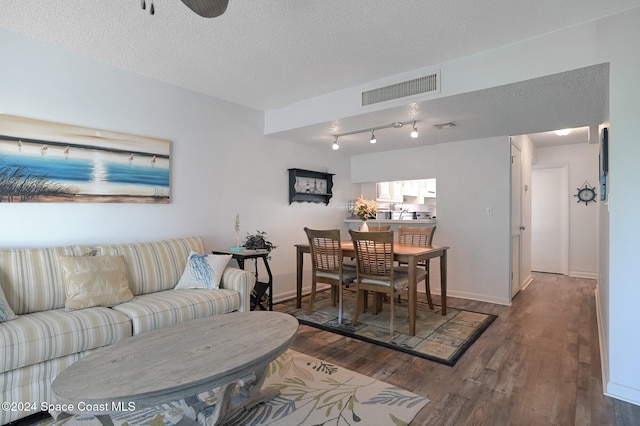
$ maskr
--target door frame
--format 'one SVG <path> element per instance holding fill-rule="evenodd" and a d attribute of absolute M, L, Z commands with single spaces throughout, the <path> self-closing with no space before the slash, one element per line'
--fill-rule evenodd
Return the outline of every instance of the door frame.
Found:
<path fill-rule="evenodd" d="M 523 192 L 522 183 L 523 179 L 522 166 L 522 150 L 514 144 L 510 137 L 510 184 L 511 190 L 510 201 L 510 255 L 511 259 L 510 266 L 511 271 L 510 290 L 510 301 L 523 288 L 522 265 L 522 236 L 523 216 L 522 212 L 523 204 Z M 518 152 L 517 158 L 519 158 L 517 182 L 514 182 L 514 150 Z M 518 223 L 515 223 L 514 216 L 516 208 L 519 214 Z M 516 201 L 514 198 L 514 191 L 517 191 L 518 196 Z M 517 184 L 518 188 L 513 187 Z M 519 205 L 515 205 L 517 201 Z"/>

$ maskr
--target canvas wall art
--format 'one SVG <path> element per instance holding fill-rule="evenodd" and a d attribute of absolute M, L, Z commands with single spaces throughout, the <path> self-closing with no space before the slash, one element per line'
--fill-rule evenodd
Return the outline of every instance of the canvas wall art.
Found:
<path fill-rule="evenodd" d="M 57 123 L 7 115 L 0 115 L 0 202 L 99 202 L 170 203 L 170 141 L 160 139 Z"/>

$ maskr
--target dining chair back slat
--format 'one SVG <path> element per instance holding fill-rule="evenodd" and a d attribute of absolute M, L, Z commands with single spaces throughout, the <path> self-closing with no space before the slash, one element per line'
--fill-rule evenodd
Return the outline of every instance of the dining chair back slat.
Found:
<path fill-rule="evenodd" d="M 383 277 L 392 278 L 393 268 L 393 241 L 385 238 L 384 241 L 370 240 L 354 240 L 354 249 L 356 252 L 356 258 L 362 260 L 357 263 L 359 272 L 364 275 L 375 277 Z M 392 233 L 388 231 L 382 231 L 381 234 L 392 238 Z"/>
<path fill-rule="evenodd" d="M 408 281 L 407 274 L 402 272 L 396 273 L 394 266 L 394 236 L 393 231 L 369 232 L 350 231 L 356 257 L 357 271 L 356 283 L 357 287 L 357 305 L 352 318 L 352 326 L 357 325 L 360 312 L 364 310 L 365 300 L 369 290 L 375 293 L 374 308 L 374 313 L 377 314 L 379 309 L 382 305 L 381 295 L 388 295 L 390 303 L 390 335 L 393 336 L 394 313 L 394 292 L 405 287 Z"/>
<path fill-rule="evenodd" d="M 399 235 L 398 239 L 400 244 L 404 244 L 425 247 L 431 247 L 436 228 L 436 226 L 430 227 L 399 226 L 398 231 Z M 429 308 L 433 311 L 434 307 L 430 289 L 430 276 L 429 259 L 419 264 L 424 267 L 426 272 L 425 285 L 425 291 Z"/>
<path fill-rule="evenodd" d="M 339 312 L 342 313 L 342 305 L 343 285 L 351 283 L 356 278 L 356 272 L 354 267 L 343 264 L 340 233 L 340 229 L 326 230 L 315 230 L 305 227 L 304 230 L 307 236 L 309 243 L 312 262 L 312 284 L 308 309 L 308 313 L 312 314 L 316 293 L 316 283 L 322 283 L 332 285 L 332 300 L 335 307 L 336 301 L 339 305 Z M 341 324 L 342 318 L 338 318 Z"/>
<path fill-rule="evenodd" d="M 398 226 L 399 244 L 405 244 L 417 246 L 428 247 L 432 245 L 433 238 L 436 228 L 435 226 L 431 227 Z"/>

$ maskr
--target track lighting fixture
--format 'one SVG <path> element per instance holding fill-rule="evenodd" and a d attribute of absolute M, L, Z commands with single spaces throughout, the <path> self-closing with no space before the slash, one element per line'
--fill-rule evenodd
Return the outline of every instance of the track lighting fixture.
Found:
<path fill-rule="evenodd" d="M 155 8 L 153 2 L 153 0 L 151 0 L 150 4 L 149 13 L 152 15 L 156 14 L 155 13 Z M 146 8 L 146 0 L 141 0 L 141 7 L 144 11 Z"/>
<path fill-rule="evenodd" d="M 412 127 L 411 137 L 416 138 L 418 137 L 418 133 L 416 125 L 417 121 L 408 121 L 404 122 L 394 122 L 390 124 L 368 128 L 369 129 L 358 130 L 332 135 L 336 139 L 331 147 L 335 150 L 340 148 L 337 142 L 338 138 L 339 137 L 357 134 L 361 133 L 370 132 L 371 136 L 369 141 L 373 144 L 377 142 L 377 139 L 375 135 L 376 130 L 391 128 L 400 128 L 411 123 Z"/>
<path fill-rule="evenodd" d="M 332 149 L 334 150 L 338 150 L 340 147 L 338 143 L 338 136 L 335 136 L 335 139 L 332 145 Z"/>
<path fill-rule="evenodd" d="M 415 120 L 412 126 L 412 132 L 411 130 L 410 136 L 413 138 L 417 138 L 418 136 L 418 131 L 415 125 L 417 125 L 416 124 Z"/>

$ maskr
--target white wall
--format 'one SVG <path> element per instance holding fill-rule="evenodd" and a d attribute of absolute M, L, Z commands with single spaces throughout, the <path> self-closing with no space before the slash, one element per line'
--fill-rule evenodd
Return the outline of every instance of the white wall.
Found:
<path fill-rule="evenodd" d="M 272 269 L 275 275 L 275 293 L 291 293 L 295 287 L 295 243 L 306 241 L 303 226 L 332 227 L 341 226 L 346 215 L 346 200 L 356 197 L 359 186 L 350 184 L 349 160 L 336 156 L 332 150 L 316 149 L 263 136 L 263 113 L 158 82 L 4 31 L 0 31 L 0 56 L 11 59 L 11 66 L 0 67 L 0 113 L 168 139 L 172 141 L 171 205 L 95 203 L 0 203 L 0 247 L 38 247 L 70 243 L 89 244 L 153 240 L 188 235 L 203 235 L 208 249 L 231 247 L 235 245 L 234 219 L 240 213 L 243 236 L 258 229 L 266 232 L 277 247 L 272 256 Z M 288 168 L 295 167 L 321 170 L 325 166 L 335 175 L 334 196 L 329 205 L 302 203 L 288 204 Z"/>
<path fill-rule="evenodd" d="M 640 37 L 640 6 L 630 11 L 609 17 L 598 22 L 600 33 L 596 47 L 600 59 L 610 60 L 610 92 L 609 97 L 610 113 L 609 154 L 610 171 L 608 179 L 609 197 L 609 221 L 601 228 L 600 241 L 607 239 L 601 246 L 601 257 L 610 261 L 601 271 L 599 287 L 602 315 L 604 319 L 605 347 L 610 352 L 604 355 L 608 361 L 608 372 L 605 367 L 605 392 L 615 397 L 633 402 L 640 405 L 640 369 L 637 364 L 640 357 L 640 311 L 638 307 L 640 292 L 638 269 L 640 230 L 636 224 L 640 205 L 638 190 L 640 186 L 640 170 L 638 166 L 640 155 L 638 108 L 638 98 L 640 94 L 640 55 L 636 54 Z"/>
<path fill-rule="evenodd" d="M 565 195 L 569 202 L 569 275 L 573 276 L 597 279 L 598 275 L 598 204 L 600 200 L 600 191 L 598 183 L 599 164 L 598 162 L 599 148 L 597 144 L 585 144 L 564 145 L 544 148 L 536 150 L 536 162 L 535 167 L 543 167 L 561 164 L 568 164 L 569 180 L 569 192 Z M 577 203 L 577 188 L 582 188 L 586 180 L 592 187 L 596 187 L 597 203 Z M 533 188 L 534 191 L 544 191 L 544 188 Z"/>
<path fill-rule="evenodd" d="M 508 137 L 456 142 L 403 150 L 362 155 L 352 157 L 352 181 L 357 182 L 415 179 L 418 174 L 437 178 L 437 229 L 434 240 L 435 245 L 451 247 L 448 253 L 448 295 L 510 305 L 510 268 L 509 255 L 510 233 L 510 149 Z M 432 284 L 432 291 L 437 294 L 440 290 L 438 285 Z M 486 208 L 491 208 L 494 215 L 486 216 Z M 433 283 L 438 283 L 437 271 L 433 278 Z"/>
<path fill-rule="evenodd" d="M 599 236 L 601 265 L 598 289 L 598 303 L 604 365 L 603 369 L 605 393 L 640 405 L 640 369 L 637 364 L 640 353 L 640 329 L 633 325 L 640 323 L 640 311 L 636 306 L 640 296 L 640 288 L 636 264 L 640 254 L 637 242 L 640 238 L 640 231 L 635 223 L 640 204 L 636 189 L 640 187 L 640 172 L 636 163 L 640 155 L 638 108 L 638 98 L 640 94 L 640 57 L 637 53 L 637 42 L 640 38 L 640 6 L 624 12 L 493 50 L 444 63 L 434 67 L 384 79 L 312 99 L 266 113 L 266 132 L 276 132 L 311 124 L 329 122 L 337 117 L 362 114 L 358 101 L 362 90 L 381 86 L 388 82 L 402 81 L 400 78 L 440 69 L 443 80 L 442 92 L 436 97 L 443 97 L 502 85 L 603 63 L 610 63 L 609 92 L 610 136 L 610 174 L 607 181 L 610 195 L 607 211 L 601 208 Z M 377 108 L 397 106 L 397 104 L 385 104 Z"/>

